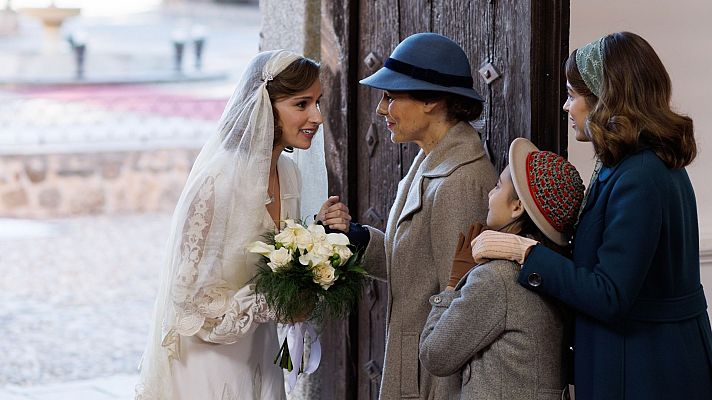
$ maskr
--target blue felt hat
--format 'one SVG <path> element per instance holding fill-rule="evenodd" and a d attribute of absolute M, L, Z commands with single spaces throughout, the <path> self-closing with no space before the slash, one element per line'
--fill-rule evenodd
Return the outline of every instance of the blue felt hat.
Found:
<path fill-rule="evenodd" d="M 360 81 L 361 84 L 379 89 L 393 91 L 415 91 L 419 90 L 445 92 L 460 95 L 480 101 L 485 101 L 473 88 L 473 82 L 470 65 L 467 56 L 461 47 L 449 38 L 435 33 L 417 33 L 406 38 L 396 47 L 389 58 L 384 62 L 384 66 L 372 75 Z"/>

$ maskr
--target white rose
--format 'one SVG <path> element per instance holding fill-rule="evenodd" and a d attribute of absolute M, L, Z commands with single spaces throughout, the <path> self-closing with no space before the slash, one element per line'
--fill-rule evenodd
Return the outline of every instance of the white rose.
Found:
<path fill-rule="evenodd" d="M 338 246 L 345 246 L 350 244 L 348 237 L 344 234 L 340 233 L 331 233 L 327 235 L 327 240 L 331 245 Z"/>
<path fill-rule="evenodd" d="M 320 264 L 328 262 L 330 258 L 333 254 L 332 246 L 325 242 L 313 244 L 310 251 L 308 251 L 300 256 L 299 260 L 301 264 L 306 265 L 310 265 L 314 266 Z"/>
<path fill-rule="evenodd" d="M 307 229 L 311 235 L 312 243 L 313 244 L 319 243 L 323 242 L 327 240 L 327 235 L 323 226 L 316 224 L 311 224 Z"/>
<path fill-rule="evenodd" d="M 330 263 L 326 262 L 327 263 L 316 264 L 312 270 L 314 276 L 313 281 L 321 286 L 324 290 L 328 290 L 329 287 L 333 285 L 334 281 L 336 280 L 335 275 L 335 270 Z"/>
<path fill-rule="evenodd" d="M 340 260 L 339 266 L 340 264 L 340 266 L 345 264 L 349 258 L 353 255 L 352 251 L 346 246 L 341 245 L 338 245 L 334 246 L 334 252 L 339 255 Z"/>
<path fill-rule="evenodd" d="M 260 241 L 256 241 L 251 244 L 247 249 L 249 253 L 256 253 L 266 257 L 268 257 L 275 249 L 274 245 L 269 245 L 265 243 Z"/>
<path fill-rule="evenodd" d="M 286 226 L 280 233 L 275 236 L 275 241 L 280 243 L 292 249 L 298 248 L 305 249 L 312 243 L 311 235 L 307 229 L 292 220 L 285 220 Z"/>
<path fill-rule="evenodd" d="M 281 267 L 288 265 L 292 259 L 292 255 L 288 248 L 283 247 L 279 249 L 272 251 L 269 255 L 270 262 L 267 264 L 273 271 Z"/>

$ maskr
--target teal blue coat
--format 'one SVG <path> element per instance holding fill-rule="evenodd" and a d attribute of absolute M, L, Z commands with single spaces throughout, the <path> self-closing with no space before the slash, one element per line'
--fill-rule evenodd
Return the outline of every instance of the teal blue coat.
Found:
<path fill-rule="evenodd" d="M 693 189 L 685 169 L 669 169 L 651 150 L 643 150 L 626 158 L 614 167 L 603 167 L 592 189 L 573 240 L 573 262 L 538 244 L 526 259 L 518 279 L 520 284 L 534 291 L 557 298 L 576 310 L 574 349 L 574 378 L 577 400 L 658 399 L 712 399 L 712 336 L 705 297 L 700 283 L 699 248 L 696 203 Z"/>

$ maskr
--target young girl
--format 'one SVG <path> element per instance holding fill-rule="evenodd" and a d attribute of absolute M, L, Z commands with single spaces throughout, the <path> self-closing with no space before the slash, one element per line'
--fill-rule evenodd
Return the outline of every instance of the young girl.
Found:
<path fill-rule="evenodd" d="M 445 376 L 459 371 L 462 377 L 461 399 L 543 399 L 560 400 L 565 385 L 562 364 L 564 344 L 564 315 L 557 304 L 523 288 L 516 281 L 521 266 L 511 261 L 493 260 L 471 269 L 453 290 L 447 290 L 430 298 L 432 308 L 420 340 L 420 361 L 432 375 Z M 537 240 L 558 251 L 565 251 L 584 195 L 583 183 L 576 169 L 562 157 L 550 152 L 540 151 L 526 139 L 518 138 L 510 145 L 509 166 L 503 170 L 496 187 L 490 191 L 487 224 L 491 229 L 517 234 L 523 240 Z M 469 253 L 469 242 L 462 238 L 459 247 Z"/>

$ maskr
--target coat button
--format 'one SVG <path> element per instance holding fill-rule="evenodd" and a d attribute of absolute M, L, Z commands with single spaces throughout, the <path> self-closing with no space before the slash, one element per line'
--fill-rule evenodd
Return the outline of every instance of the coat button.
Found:
<path fill-rule="evenodd" d="M 461 374 L 462 381 L 462 385 L 464 385 L 468 383 L 471 377 L 471 369 L 469 361 L 468 364 L 467 362 L 462 370 L 462 376 Z"/>
<path fill-rule="evenodd" d="M 442 302 L 442 298 L 440 296 L 437 296 L 433 297 L 433 303 L 438 304 L 440 304 Z"/>
<path fill-rule="evenodd" d="M 528 277 L 528 283 L 533 287 L 537 287 L 541 285 L 542 280 L 541 276 L 537 273 L 533 272 L 535 273 L 531 273 Z"/>

